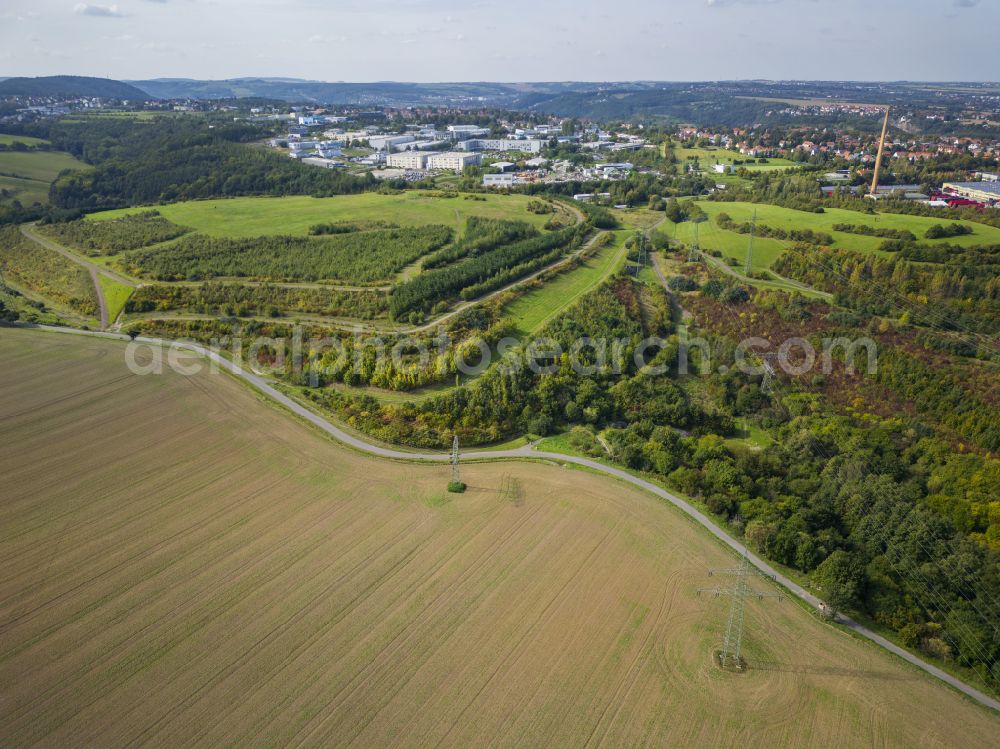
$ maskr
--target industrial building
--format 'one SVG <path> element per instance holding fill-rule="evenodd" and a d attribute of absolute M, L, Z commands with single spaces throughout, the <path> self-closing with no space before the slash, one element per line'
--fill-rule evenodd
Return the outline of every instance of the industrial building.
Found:
<path fill-rule="evenodd" d="M 949 182 L 943 184 L 943 190 L 970 200 L 990 205 L 1000 203 L 1000 181 L 990 181 L 986 182 Z"/>
<path fill-rule="evenodd" d="M 546 141 L 537 140 L 493 139 L 470 138 L 459 143 L 458 147 L 463 150 L 470 151 L 496 151 L 500 152 L 517 151 L 528 153 L 540 153 Z"/>
<path fill-rule="evenodd" d="M 483 187 L 513 187 L 516 182 L 516 176 L 512 173 L 502 173 L 500 174 L 487 174 L 483 176 Z"/>
<path fill-rule="evenodd" d="M 472 138 L 479 138 L 489 134 L 489 129 L 473 125 L 449 125 L 447 128 L 448 135 L 453 140 L 466 140 Z"/>
<path fill-rule="evenodd" d="M 466 166 L 479 166 L 482 162 L 481 154 L 476 153 L 454 152 L 443 152 L 441 153 L 432 153 L 427 155 L 426 168 L 431 169 L 441 169 L 454 171 L 458 173 L 462 172 Z"/>
<path fill-rule="evenodd" d="M 416 138 L 412 135 L 380 135 L 376 136 L 370 136 L 368 140 L 370 147 L 379 150 L 391 150 L 396 147 L 413 142 Z"/>
<path fill-rule="evenodd" d="M 387 154 L 386 163 L 388 167 L 407 169 L 426 169 L 429 154 L 421 151 L 403 151 L 403 152 Z"/>

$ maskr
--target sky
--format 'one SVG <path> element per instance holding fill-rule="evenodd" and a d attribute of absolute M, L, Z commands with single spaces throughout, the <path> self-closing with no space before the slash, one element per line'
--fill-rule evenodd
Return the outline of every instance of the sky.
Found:
<path fill-rule="evenodd" d="M 162 77 L 213 79 L 254 76 L 280 76 L 332 81 L 560 81 L 783 79 L 920 80 L 1000 80 L 997 42 L 1000 37 L 1000 0 L 561 0 L 118 0 L 114 3 L 61 0 L 1 0 L 0 5 L 0 76 L 72 74 L 131 80 Z"/>

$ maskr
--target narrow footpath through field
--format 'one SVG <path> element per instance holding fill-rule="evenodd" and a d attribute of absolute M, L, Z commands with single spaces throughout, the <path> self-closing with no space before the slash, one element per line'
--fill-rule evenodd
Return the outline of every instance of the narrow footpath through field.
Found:
<path fill-rule="evenodd" d="M 42 236 L 35 232 L 32 224 L 21 224 L 20 229 L 22 234 L 28 239 L 42 246 L 63 256 L 88 270 L 94 288 L 99 310 L 100 330 L 107 330 L 110 323 L 107 301 L 99 277 L 103 276 L 128 287 L 135 288 L 136 284 L 132 281 L 114 272 L 88 261 L 81 256 Z"/>

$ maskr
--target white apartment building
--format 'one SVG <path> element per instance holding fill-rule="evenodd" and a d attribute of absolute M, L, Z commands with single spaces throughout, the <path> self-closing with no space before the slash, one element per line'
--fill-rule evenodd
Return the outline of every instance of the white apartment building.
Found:
<path fill-rule="evenodd" d="M 501 173 L 499 174 L 487 174 L 483 176 L 483 187 L 513 187 L 515 183 L 515 175 L 512 173 Z"/>
<path fill-rule="evenodd" d="M 450 138 L 454 140 L 462 140 L 481 137 L 489 134 L 489 129 L 473 125 L 448 125 L 447 130 Z"/>
<path fill-rule="evenodd" d="M 412 135 L 383 135 L 379 136 L 371 136 L 368 138 L 369 146 L 377 150 L 392 150 L 392 148 L 413 142 L 416 138 Z"/>
<path fill-rule="evenodd" d="M 458 144 L 460 149 L 470 151 L 495 151 L 499 152 L 518 151 L 528 153 L 540 153 L 545 144 L 545 141 L 534 139 L 525 140 L 507 139 L 493 139 L 471 138 Z"/>
<path fill-rule="evenodd" d="M 479 165 L 482 163 L 481 155 L 477 153 L 455 152 L 444 152 L 428 154 L 426 165 L 428 169 L 441 169 L 450 170 L 461 173 L 466 166 Z"/>
<path fill-rule="evenodd" d="M 290 153 L 296 155 L 314 150 L 319 145 L 319 141 L 313 140 L 301 140 L 299 141 L 289 141 L 288 146 Z"/>
<path fill-rule="evenodd" d="M 397 153 L 391 153 L 386 156 L 386 165 L 390 167 L 406 169 L 426 169 L 429 154 L 421 151 L 404 151 Z"/>

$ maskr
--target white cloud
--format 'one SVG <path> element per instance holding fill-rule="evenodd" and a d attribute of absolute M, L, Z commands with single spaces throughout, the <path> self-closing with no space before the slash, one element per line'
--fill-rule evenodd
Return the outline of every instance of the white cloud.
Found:
<path fill-rule="evenodd" d="M 102 17 L 121 17 L 124 15 L 117 4 L 108 6 L 100 5 L 94 5 L 83 3 L 79 3 L 74 6 L 74 12 L 78 14 L 83 15 Z"/>

